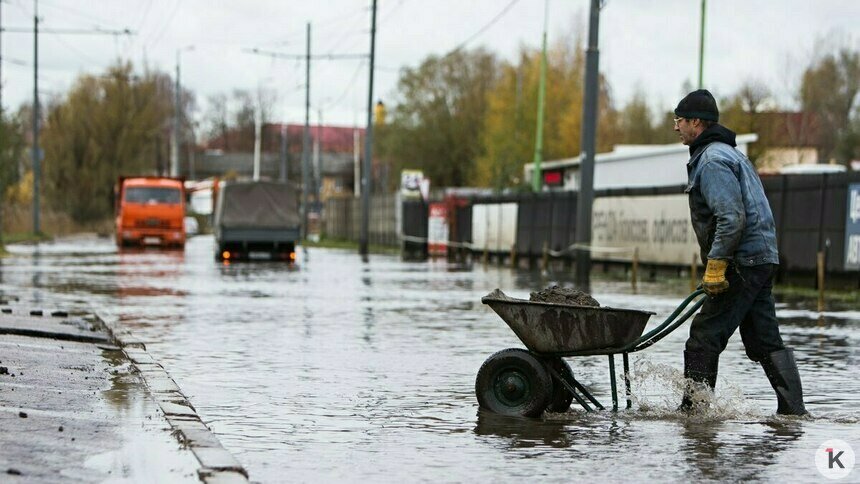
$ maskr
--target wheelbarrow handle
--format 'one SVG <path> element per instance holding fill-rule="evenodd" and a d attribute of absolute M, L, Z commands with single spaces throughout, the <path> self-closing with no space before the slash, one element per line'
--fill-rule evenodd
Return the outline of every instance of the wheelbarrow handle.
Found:
<path fill-rule="evenodd" d="M 692 293 L 667 317 L 665 321 L 652 330 L 645 334 L 625 348 L 626 352 L 633 352 L 641 350 L 650 346 L 671 333 L 687 320 L 701 307 L 704 302 L 704 298 L 700 299 L 687 309 L 679 319 L 678 315 L 694 300 L 706 292 L 702 289 L 697 289 Z"/>

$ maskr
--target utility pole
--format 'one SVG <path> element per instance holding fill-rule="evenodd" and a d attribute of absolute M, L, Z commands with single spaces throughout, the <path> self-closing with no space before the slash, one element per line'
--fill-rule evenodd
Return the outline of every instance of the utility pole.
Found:
<path fill-rule="evenodd" d="M 42 151 L 39 146 L 40 112 L 38 77 L 38 39 L 39 33 L 38 0 L 34 0 L 34 25 L 32 30 L 25 28 L 3 28 L 0 32 L 25 33 L 33 33 L 33 44 L 34 48 L 33 71 L 34 84 L 33 91 L 32 124 L 33 144 L 31 150 L 33 177 L 33 232 L 37 234 L 41 233 L 40 218 L 40 188 Z M 68 35 L 134 35 L 132 31 L 128 29 L 119 30 L 97 29 L 83 29 L 43 29 L 41 32 Z M 0 111 L 2 111 L 2 98 L 0 98 Z M 2 85 L 0 85 L 0 92 L 2 92 Z"/>
<path fill-rule="evenodd" d="M 181 57 L 181 52 L 194 49 L 194 45 L 188 45 L 182 48 L 176 50 L 176 57 L 174 95 L 174 114 L 173 127 L 171 135 L 171 142 L 172 146 L 169 173 L 170 176 L 177 177 L 180 175 L 180 164 L 179 160 L 180 156 L 181 132 L 182 119 L 181 100 L 181 79 L 180 75 Z"/>
<path fill-rule="evenodd" d="M 317 107 L 318 123 L 316 131 L 317 134 L 314 141 L 313 146 L 314 181 L 314 199 L 317 203 L 321 203 L 321 187 L 323 172 L 322 150 L 323 124 L 322 109 Z"/>
<path fill-rule="evenodd" d="M 703 89 L 703 73 L 704 51 L 705 26 L 706 6 L 706 0 L 701 0 L 700 27 L 699 61 L 698 84 L 698 89 Z"/>
<path fill-rule="evenodd" d="M 537 122 L 535 147 L 533 163 L 532 184 L 532 188 L 534 192 L 540 192 L 542 184 L 541 181 L 541 170 L 543 139 L 543 130 L 545 95 L 546 74 L 547 66 L 547 34 L 548 6 L 549 0 L 545 0 L 545 18 L 542 45 L 542 51 L 540 75 L 539 88 Z"/>
<path fill-rule="evenodd" d="M 302 226 L 305 240 L 307 239 L 308 231 L 309 187 L 310 189 L 310 148 L 309 135 L 310 97 L 310 72 L 311 50 L 311 24 L 307 22 L 306 29 L 306 69 L 305 92 L 306 96 L 305 103 L 305 122 L 303 130 L 302 147 L 302 183 L 303 187 L 302 191 L 303 195 Z"/>
<path fill-rule="evenodd" d="M 369 82 L 365 147 L 365 157 L 363 165 L 363 171 L 361 196 L 362 206 L 362 221 L 359 245 L 359 254 L 367 261 L 369 241 L 370 197 L 371 193 L 372 173 L 373 111 L 373 88 L 375 61 L 375 45 L 377 0 L 372 0 L 371 34 L 369 72 Z"/>
<path fill-rule="evenodd" d="M 581 137 L 580 187 L 578 196 L 575 241 L 577 245 L 576 254 L 576 284 L 582 291 L 588 291 L 590 286 L 590 273 L 591 259 L 590 252 L 593 197 L 593 182 L 598 100 L 598 79 L 599 59 L 598 38 L 601 0 L 590 0 L 589 40 L 586 57 L 585 87 L 583 109 L 583 126 Z"/>
<path fill-rule="evenodd" d="M 284 183 L 288 182 L 288 126 L 284 123 L 281 127 L 281 155 L 279 175 L 279 181 Z"/>
<path fill-rule="evenodd" d="M 176 51 L 176 69 L 174 88 L 174 115 L 171 139 L 171 160 L 169 172 L 170 176 L 175 177 L 179 177 L 179 132 L 181 111 L 180 106 L 180 50 Z"/>
<path fill-rule="evenodd" d="M 354 127 L 353 134 L 353 154 L 354 176 L 354 196 L 359 197 L 361 193 L 361 177 L 360 154 L 360 137 L 358 129 Z"/>
<path fill-rule="evenodd" d="M 2 0 L 0 0 L 0 115 L 1 117 L 3 112 L 2 93 L 3 88 L 2 79 L 2 66 L 3 62 L 2 57 L 2 34 L 3 30 L 2 25 Z"/>
<path fill-rule="evenodd" d="M 196 180 L 195 171 L 195 156 L 196 138 L 196 134 L 195 127 L 193 123 L 189 123 L 189 129 L 191 136 L 191 142 L 188 147 L 188 180 Z"/>
<path fill-rule="evenodd" d="M 260 176 L 261 154 L 261 141 L 262 119 L 262 111 L 260 89 L 258 85 L 258 101 L 255 113 L 255 139 L 254 146 L 253 169 L 253 181 L 259 181 Z"/>
<path fill-rule="evenodd" d="M 302 223 L 305 239 L 307 236 L 308 212 L 310 203 L 309 198 L 309 192 L 312 187 L 310 176 L 311 165 L 310 160 L 310 132 L 309 127 L 310 105 L 310 79 L 311 59 L 331 60 L 354 59 L 367 57 L 367 54 L 327 54 L 311 56 L 311 23 L 306 24 L 306 53 L 302 55 L 280 53 L 267 51 L 255 48 L 244 50 L 249 53 L 281 59 L 297 59 L 304 60 L 306 65 L 305 100 L 305 122 L 302 140 L 302 183 L 303 187 L 302 218 Z"/>
<path fill-rule="evenodd" d="M 2 55 L 2 0 L 0 0 L 0 123 L 4 123 L 4 113 L 2 99 L 2 92 L 3 88 L 2 81 L 2 66 L 3 62 Z M 0 246 L 2 246 L 3 232 L 3 219 L 2 215 L 3 207 L 4 206 L 0 205 Z M 0 196 L 4 195 L 6 187 L 4 185 L 0 185 Z M 0 135 L 6 134 L 0 131 Z"/>
<path fill-rule="evenodd" d="M 38 235 L 41 231 L 40 224 L 40 189 L 41 167 L 40 165 L 41 151 L 39 147 L 39 120 L 40 116 L 38 90 L 38 0 L 34 0 L 34 83 L 32 117 L 33 143 L 32 150 L 33 182 L 33 232 Z"/>

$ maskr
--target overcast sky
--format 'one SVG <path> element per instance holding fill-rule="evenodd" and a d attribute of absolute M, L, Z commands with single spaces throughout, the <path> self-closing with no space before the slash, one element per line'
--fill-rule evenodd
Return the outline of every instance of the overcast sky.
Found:
<path fill-rule="evenodd" d="M 300 61 L 271 59 L 246 52 L 253 48 L 290 54 L 304 54 L 306 22 L 311 22 L 313 54 L 349 54 L 369 52 L 370 0 L 39 0 L 40 29 L 131 29 L 132 36 L 45 34 L 39 36 L 40 95 L 62 95 L 79 73 L 99 73 L 118 57 L 172 72 L 181 48 L 181 83 L 195 92 L 202 112 L 209 95 L 265 86 L 278 92 L 275 120 L 304 122 L 304 67 Z M 706 19 L 705 86 L 719 97 L 732 93 L 744 80 L 756 79 L 767 84 L 784 104 L 792 101 L 802 71 L 814 54 L 817 40 L 860 48 L 860 0 L 709 0 Z M 391 100 L 401 66 L 416 66 L 428 55 L 441 55 L 470 39 L 466 47 L 482 46 L 513 61 L 521 45 L 539 47 L 544 21 L 544 0 L 378 0 L 375 98 Z M 623 104 L 637 88 L 646 93 L 653 109 L 670 110 L 681 96 L 684 80 L 697 83 L 700 0 L 607 0 L 600 16 L 600 70 L 607 76 L 617 107 Z M 366 118 L 368 68 L 365 60 L 314 61 L 312 68 L 312 123 L 321 115 L 325 124 L 364 125 Z M 9 32 L 2 33 L 3 104 L 8 110 L 32 99 L 33 34 Z M 587 33 L 589 0 L 549 0 L 549 43 L 578 28 Z M 32 28 L 34 0 L 1 0 L 3 28 Z"/>

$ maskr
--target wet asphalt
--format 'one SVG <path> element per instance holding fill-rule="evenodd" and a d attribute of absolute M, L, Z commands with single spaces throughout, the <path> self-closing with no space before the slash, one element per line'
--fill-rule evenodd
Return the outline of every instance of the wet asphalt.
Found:
<path fill-rule="evenodd" d="M 247 482 L 246 472 L 222 447 L 162 368 L 127 331 L 117 337 L 95 314 L 70 314 L 57 308 L 37 309 L 18 304 L 13 297 L 0 301 L 0 450 L 0 481 L 33 483 L 76 482 Z"/>

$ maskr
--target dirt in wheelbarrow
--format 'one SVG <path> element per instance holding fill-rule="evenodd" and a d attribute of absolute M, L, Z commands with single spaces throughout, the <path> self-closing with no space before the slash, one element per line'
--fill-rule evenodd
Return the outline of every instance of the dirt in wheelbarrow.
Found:
<path fill-rule="evenodd" d="M 543 302 L 561 304 L 598 307 L 601 305 L 592 296 L 582 291 L 571 288 L 564 288 L 556 285 L 547 288 L 537 292 L 530 292 L 530 301 Z"/>

